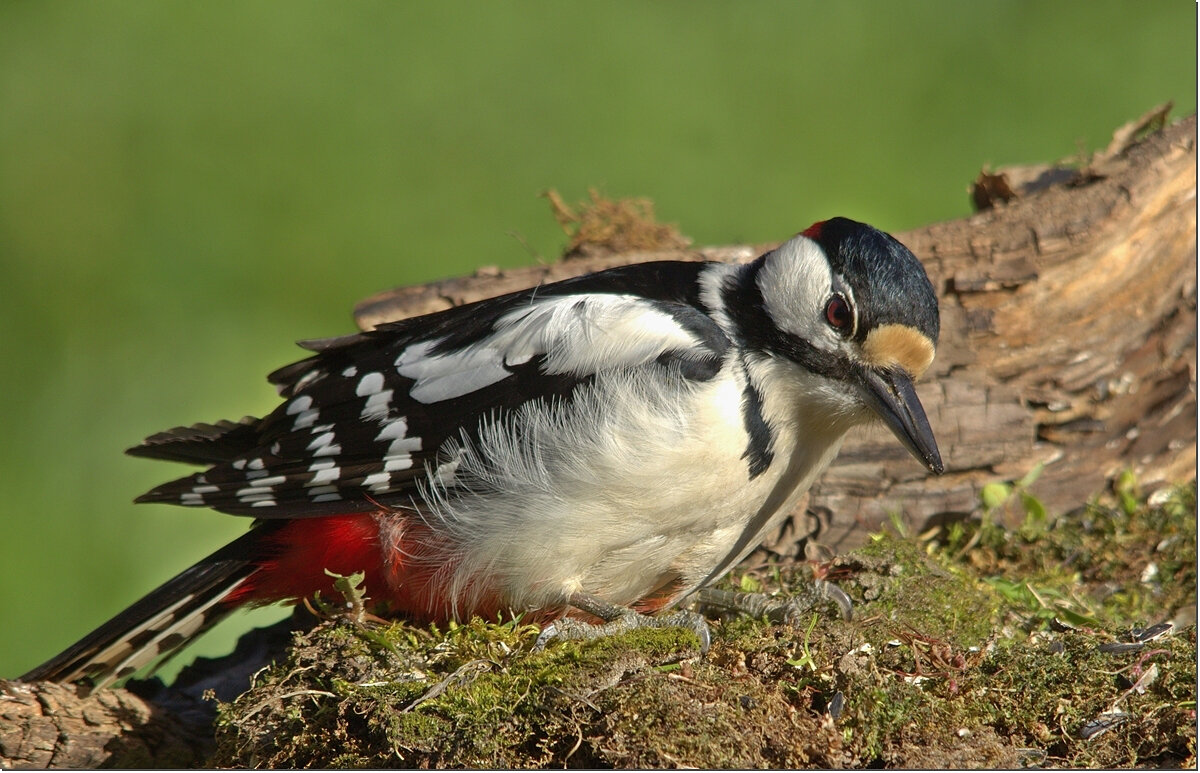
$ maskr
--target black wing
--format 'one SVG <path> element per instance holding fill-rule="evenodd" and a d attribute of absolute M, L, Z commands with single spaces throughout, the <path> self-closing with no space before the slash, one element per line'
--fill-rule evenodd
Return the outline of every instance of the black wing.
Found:
<path fill-rule="evenodd" d="M 207 470 L 154 488 L 136 501 L 211 507 L 226 512 L 268 518 L 369 511 L 381 504 L 408 505 L 416 483 L 437 468 L 439 449 L 447 438 L 473 433 L 482 420 L 496 418 L 528 401 L 564 399 L 598 373 L 618 368 L 673 367 L 686 378 L 707 379 L 716 374 L 729 343 L 719 328 L 699 307 L 696 279 L 704 264 L 663 262 L 622 267 L 382 326 L 374 331 L 304 344 L 318 354 L 270 374 L 286 401 L 265 418 L 179 428 L 153 436 L 129 451 L 133 455 L 212 464 Z"/>

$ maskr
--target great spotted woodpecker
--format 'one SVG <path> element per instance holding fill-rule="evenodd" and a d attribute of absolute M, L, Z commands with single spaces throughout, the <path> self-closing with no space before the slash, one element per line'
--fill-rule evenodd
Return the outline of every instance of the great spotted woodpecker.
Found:
<path fill-rule="evenodd" d="M 848 429 L 878 416 L 930 471 L 944 469 L 934 437 L 913 386 L 932 361 L 940 327 L 935 292 L 918 259 L 897 240 L 869 226 L 839 217 L 818 224 L 747 264 L 656 262 L 620 267 L 381 326 L 370 332 L 302 344 L 316 355 L 270 374 L 284 401 L 267 417 L 174 429 L 149 437 L 130 454 L 202 465 L 205 470 L 157 487 L 137 500 L 211 508 L 256 519 L 248 533 L 187 569 L 22 679 L 108 683 L 182 647 L 238 606 L 302 598 L 331 588 L 328 573 L 365 572 L 365 588 L 380 611 L 426 622 L 517 612 L 549 626 L 563 616 L 632 609 L 645 614 L 669 607 L 728 572 L 787 514 L 834 458 Z"/>

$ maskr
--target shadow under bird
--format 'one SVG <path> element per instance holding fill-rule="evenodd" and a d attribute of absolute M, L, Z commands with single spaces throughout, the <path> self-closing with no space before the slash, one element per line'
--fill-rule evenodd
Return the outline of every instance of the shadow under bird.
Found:
<path fill-rule="evenodd" d="M 777 526 L 833 460 L 847 430 L 880 418 L 911 453 L 934 474 L 944 469 L 935 440 L 913 385 L 933 360 L 940 322 L 934 289 L 918 259 L 896 239 L 865 224 L 838 218 L 818 223 L 750 263 L 655 262 L 624 266 L 381 326 L 369 332 L 305 343 L 316 354 L 269 375 L 284 401 L 267 417 L 181 427 L 151 436 L 129 454 L 200 465 L 204 470 L 155 488 L 137 500 L 208 508 L 255 518 L 248 533 L 186 569 L 59 655 L 20 678 L 106 685 L 176 651 L 239 606 L 299 599 L 333 591 L 330 575 L 363 572 L 374 612 L 427 622 L 520 612 L 555 635 L 579 632 L 593 623 L 686 624 L 680 613 L 652 617 L 720 578 Z"/>

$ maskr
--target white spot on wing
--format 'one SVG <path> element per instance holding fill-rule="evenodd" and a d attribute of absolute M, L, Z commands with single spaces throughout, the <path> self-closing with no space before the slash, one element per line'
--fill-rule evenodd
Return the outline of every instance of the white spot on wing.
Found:
<path fill-rule="evenodd" d="M 356 388 L 356 394 L 359 396 L 368 396 L 382 391 L 384 387 L 384 378 L 382 373 L 377 372 L 373 372 L 364 375 L 360 380 Z"/>
<path fill-rule="evenodd" d="M 310 481 L 306 483 L 306 487 L 311 487 L 324 485 L 334 483 L 340 478 L 341 472 L 340 467 L 334 466 L 317 470 Z"/>
<path fill-rule="evenodd" d="M 315 409 L 304 411 L 298 414 L 293 426 L 293 430 L 298 430 L 312 427 L 319 415 L 319 411 Z"/>
<path fill-rule="evenodd" d="M 409 396 L 420 402 L 429 404 L 462 396 L 495 383 L 511 374 L 503 367 L 502 353 L 491 346 L 492 338 L 483 342 L 449 354 L 430 355 L 429 350 L 438 342 L 424 341 L 415 343 L 407 347 L 395 361 L 398 374 L 415 381 Z"/>
<path fill-rule="evenodd" d="M 288 405 L 285 412 L 289 415 L 295 415 L 310 409 L 312 404 L 312 398 L 308 395 L 303 395 L 293 399 Z"/>
<path fill-rule="evenodd" d="M 335 437 L 335 433 L 331 431 L 320 435 L 314 438 L 307 447 L 313 457 L 329 456 L 333 456 L 341 453 L 341 445 L 334 443 Z"/>
<path fill-rule="evenodd" d="M 240 489 L 236 492 L 236 496 L 244 502 L 251 502 L 272 497 L 273 493 L 271 487 L 251 486 Z"/>
<path fill-rule="evenodd" d="M 361 417 L 367 420 L 379 420 L 385 418 L 390 412 L 390 406 L 393 394 L 393 390 L 388 389 L 369 396 L 362 412 Z"/>
<path fill-rule="evenodd" d="M 672 317 L 641 300 L 630 296 L 597 295 L 588 297 L 581 307 L 576 300 L 569 307 L 561 298 L 544 325 L 546 361 L 544 368 L 547 373 L 586 375 L 608 368 L 634 366 L 651 361 L 667 351 L 683 351 L 695 348 L 699 342 Z"/>
<path fill-rule="evenodd" d="M 372 492 L 377 493 L 385 491 L 390 487 L 391 479 L 390 472 L 384 471 L 370 474 L 363 479 L 362 486 Z"/>
<path fill-rule="evenodd" d="M 254 485 L 258 487 L 270 487 L 280 485 L 286 481 L 286 476 L 282 475 L 278 475 L 256 480 Z"/>
<path fill-rule="evenodd" d="M 509 367 L 525 364 L 540 355 L 545 356 L 544 372 L 554 374 L 589 375 L 605 369 L 636 366 L 653 360 L 667 351 L 695 350 L 701 343 L 669 314 L 632 295 L 595 294 L 543 298 L 512 310 L 499 319 L 490 335 L 460 350 L 437 354 L 429 354 L 439 341 L 421 341 L 408 346 L 395 361 L 398 374 L 415 381 L 410 391 L 411 398 L 427 404 L 459 397 L 494 384 L 512 375 Z"/>
<path fill-rule="evenodd" d="M 450 371 L 440 375 L 431 375 L 420 378 L 410 391 L 410 396 L 421 403 L 430 404 L 463 396 L 487 387 L 500 381 L 511 374 L 502 367 L 499 356 L 480 355 L 472 359 L 478 364 L 474 367 L 466 370 L 457 369 L 463 364 L 456 358 L 438 358 L 442 360 L 451 359 L 445 369 Z"/>
<path fill-rule="evenodd" d="M 293 391 L 297 391 L 301 390 L 319 379 L 324 377 L 325 373 L 318 368 L 315 368 L 307 372 L 297 379 L 293 387 Z"/>
<path fill-rule="evenodd" d="M 422 441 L 420 437 L 412 438 L 406 437 L 407 423 L 403 416 L 388 422 L 376 437 L 376 441 L 392 440 L 386 453 L 387 456 L 402 456 L 422 448 Z"/>
<path fill-rule="evenodd" d="M 393 390 L 385 388 L 385 380 L 383 374 L 379 372 L 371 372 L 363 376 L 356 387 L 356 394 L 361 397 L 368 397 L 367 401 L 361 413 L 361 417 L 369 420 L 373 419 L 377 420 L 386 417 L 389 413 Z"/>

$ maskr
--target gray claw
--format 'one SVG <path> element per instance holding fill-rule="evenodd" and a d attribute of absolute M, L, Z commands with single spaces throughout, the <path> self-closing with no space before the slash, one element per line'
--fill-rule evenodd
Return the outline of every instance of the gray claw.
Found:
<path fill-rule="evenodd" d="M 821 597 L 836 604 L 840 611 L 842 619 L 847 622 L 853 619 L 853 602 L 846 592 L 837 585 L 825 580 L 815 580 L 814 585 Z"/>
<path fill-rule="evenodd" d="M 532 650 L 536 652 L 543 650 L 550 641 L 558 637 L 557 623 L 550 623 L 544 627 L 535 641 Z"/>
<path fill-rule="evenodd" d="M 698 613 L 685 610 L 680 610 L 665 616 L 644 618 L 652 621 L 653 627 L 678 627 L 688 629 L 695 633 L 699 640 L 701 654 L 706 654 L 711 646 L 711 632 L 706 619 Z"/>
<path fill-rule="evenodd" d="M 736 612 L 753 617 L 765 617 L 772 622 L 800 625 L 805 617 L 822 606 L 831 603 L 837 607 L 842 619 L 848 621 L 852 619 L 853 605 L 849 596 L 839 586 L 824 580 L 814 580 L 810 585 L 791 596 L 779 597 L 761 593 L 748 593 L 705 588 L 697 592 L 697 598 L 701 604 L 727 612 Z"/>
<path fill-rule="evenodd" d="M 853 614 L 853 604 L 848 595 L 838 586 L 824 580 L 814 580 L 810 588 L 803 592 L 784 599 L 778 599 L 768 605 L 765 611 L 769 620 L 778 623 L 786 623 L 793 626 L 798 626 L 822 604 L 831 603 L 837 607 L 843 621 L 851 621 Z"/>
<path fill-rule="evenodd" d="M 645 615 L 629 610 L 613 620 L 600 624 L 592 624 L 569 618 L 564 618 L 545 626 L 534 643 L 533 651 L 541 651 L 551 640 L 590 640 L 627 632 L 644 627 L 662 628 L 669 627 L 680 627 L 693 631 L 698 637 L 702 654 L 707 652 L 711 644 L 711 634 L 706 620 L 699 614 L 683 610 L 657 617 Z"/>

